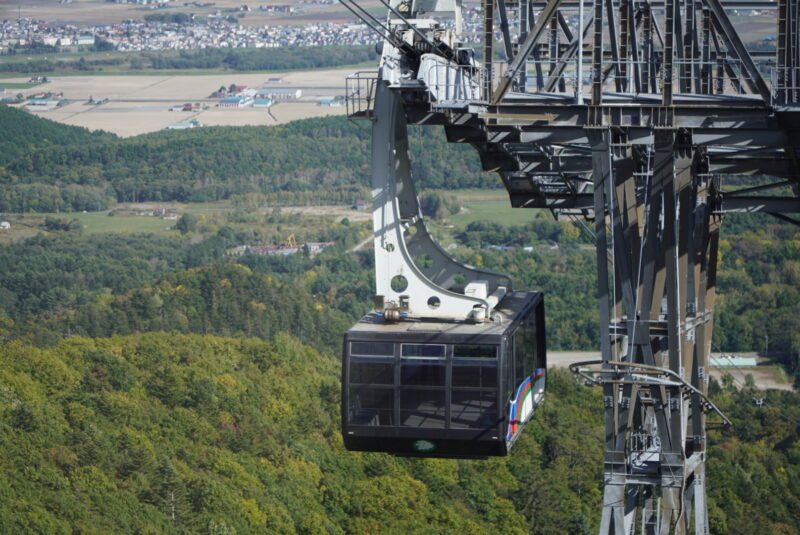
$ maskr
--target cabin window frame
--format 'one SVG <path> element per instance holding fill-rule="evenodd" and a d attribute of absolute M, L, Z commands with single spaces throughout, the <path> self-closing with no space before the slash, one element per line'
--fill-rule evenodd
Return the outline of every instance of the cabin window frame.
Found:
<path fill-rule="evenodd" d="M 498 340 L 494 343 L 472 344 L 457 340 L 451 340 L 431 344 L 398 340 L 376 343 L 380 345 L 393 345 L 393 355 L 362 355 L 364 346 L 357 345 L 358 353 L 353 352 L 354 344 L 374 343 L 366 340 L 348 340 L 347 384 L 348 388 L 347 413 L 348 425 L 360 427 L 365 425 L 356 423 L 356 411 L 361 410 L 353 404 L 361 392 L 371 395 L 375 392 L 391 391 L 393 410 L 390 424 L 378 423 L 375 427 L 383 428 L 470 431 L 497 427 L 502 418 L 501 388 L 503 381 L 499 356 L 503 350 L 502 340 Z M 424 392 L 441 393 L 437 402 L 443 401 L 443 425 L 403 425 L 403 418 L 414 410 L 403 407 L 403 394 L 424 396 Z M 354 381 L 353 367 L 361 364 L 392 364 L 393 383 L 362 383 Z M 455 421 L 453 408 L 457 407 L 458 414 L 464 414 L 463 406 L 469 393 L 474 394 L 476 402 L 480 405 L 488 403 L 487 398 L 493 400 L 494 410 L 466 411 L 478 415 L 477 419 L 485 422 L 487 412 L 493 420 L 491 425 L 468 426 L 456 415 Z M 435 384 L 412 384 L 404 381 L 404 366 L 426 366 L 441 366 L 443 378 Z M 480 368 L 482 372 L 477 384 L 454 383 L 454 371 L 462 368 Z M 454 356 L 456 346 L 482 346 L 494 349 L 492 356 Z M 405 346 L 442 346 L 437 356 L 403 355 Z M 383 419 L 378 413 L 379 423 Z"/>
<path fill-rule="evenodd" d="M 364 340 L 350 340 L 349 343 L 347 378 L 348 397 L 347 402 L 347 416 L 349 424 L 360 427 L 378 427 L 382 428 L 395 426 L 397 421 L 396 402 L 397 366 L 396 362 L 397 346 L 396 342 L 379 342 Z M 392 383 L 362 383 L 353 381 L 353 364 L 385 364 L 391 366 Z M 355 402 L 359 400 L 361 393 L 368 397 L 387 392 L 390 394 L 390 408 L 366 408 L 355 406 Z M 353 423 L 357 418 L 356 413 L 363 410 L 376 410 L 378 424 L 357 424 Z M 363 354 L 362 349 L 368 345 L 377 347 L 384 346 L 380 350 L 375 352 L 380 354 Z M 382 415 L 388 416 L 390 424 L 380 424 Z M 387 350 L 387 346 L 391 346 L 391 355 Z M 354 353 L 354 348 L 358 348 L 358 352 Z"/>

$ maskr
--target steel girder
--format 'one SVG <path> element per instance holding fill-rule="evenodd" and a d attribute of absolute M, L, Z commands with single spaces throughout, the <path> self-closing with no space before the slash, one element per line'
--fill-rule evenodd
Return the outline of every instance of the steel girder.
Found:
<path fill-rule="evenodd" d="M 574 28 L 539 92 L 509 93 L 510 84 L 500 85 L 486 102 L 469 106 L 480 122 L 472 142 L 481 153 L 484 168 L 500 172 L 514 206 L 539 207 L 593 218 L 596 241 L 600 319 L 603 362 L 593 376 L 602 386 L 605 406 L 606 447 L 601 535 L 708 533 L 704 478 L 706 397 L 720 223 L 725 212 L 762 211 L 781 214 L 799 212 L 798 181 L 800 76 L 797 3 L 786 0 L 768 6 L 741 2 L 734 7 L 745 9 L 777 8 L 779 45 L 771 88 L 725 13 L 734 4 L 717 0 L 669 0 L 658 2 L 604 1 L 588 2 L 590 19 L 583 28 Z M 591 59 L 590 106 L 583 106 L 563 86 L 564 75 L 583 45 Z M 769 175 L 776 178 L 729 192 L 720 187 L 722 175 Z M 652 367 L 681 379 L 658 381 L 612 363 Z M 585 91 L 583 80 L 573 83 L 572 93 Z M 577 3 L 563 1 L 560 10 L 575 9 Z M 529 58 L 517 55 L 512 65 L 525 64 Z M 528 34 L 527 49 L 536 48 Z M 553 1 L 541 5 L 554 9 Z"/>
<path fill-rule="evenodd" d="M 797 13 L 786 0 L 770 5 L 739 2 L 737 9 L 779 8 L 781 40 L 777 61 L 779 83 L 770 88 L 724 11 L 734 4 L 717 0 L 670 0 L 658 2 L 591 1 L 586 25 L 562 36 L 568 44 L 557 51 L 549 35 L 549 74 L 536 92 L 511 92 L 513 76 L 531 59 L 524 51 L 537 50 L 535 34 L 527 33 L 523 48 L 485 102 L 470 103 L 469 110 L 477 120 L 460 128 L 461 140 L 478 148 L 484 169 L 500 172 L 514 206 L 548 208 L 557 213 L 580 214 L 595 221 L 599 304 L 603 362 L 594 377 L 602 385 L 605 403 L 606 449 L 601 535 L 708 533 L 705 479 L 706 393 L 713 318 L 718 241 L 723 213 L 747 211 L 799 213 L 798 188 L 798 81 Z M 573 95 L 584 90 L 582 80 L 565 91 L 564 76 L 579 54 L 579 31 L 591 63 L 590 106 L 581 106 Z M 540 29 L 576 2 L 530 3 L 544 11 L 528 24 Z M 720 185 L 724 175 L 770 175 L 775 179 L 728 192 Z M 609 364 L 616 361 L 632 366 L 651 366 L 682 379 L 661 381 Z M 666 10 L 660 18 L 654 10 Z"/>
<path fill-rule="evenodd" d="M 603 387 L 606 432 L 603 507 L 600 534 L 707 535 L 705 463 L 706 417 L 715 407 L 706 397 L 713 318 L 720 225 L 725 213 L 763 211 L 779 215 L 800 212 L 800 5 L 794 0 L 583 0 L 586 12 L 582 29 L 575 22 L 576 0 L 484 1 L 483 54 L 489 60 L 481 76 L 482 99 L 436 102 L 416 80 L 397 83 L 392 89 L 402 94 L 410 123 L 443 125 L 449 142 L 468 143 L 478 151 L 484 170 L 498 172 L 515 207 L 548 208 L 556 215 L 584 216 L 595 225 L 602 362 L 574 369 Z M 774 16 L 778 49 L 767 66 L 765 54 L 750 54 L 727 14 L 730 9 L 766 10 Z M 493 68 L 495 19 L 502 34 L 505 70 Z M 753 176 L 751 184 L 732 189 L 724 184 L 727 175 Z M 522 10 L 516 44 L 509 28 L 511 8 Z M 574 65 L 582 55 L 590 79 L 576 79 Z"/>

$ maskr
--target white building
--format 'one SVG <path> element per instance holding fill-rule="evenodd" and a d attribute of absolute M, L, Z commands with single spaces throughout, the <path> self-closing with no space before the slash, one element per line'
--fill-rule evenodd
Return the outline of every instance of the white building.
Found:
<path fill-rule="evenodd" d="M 186 122 L 178 122 L 170 123 L 167 127 L 167 129 L 174 130 L 178 130 L 196 128 L 203 127 L 204 124 L 196 120 Z"/>

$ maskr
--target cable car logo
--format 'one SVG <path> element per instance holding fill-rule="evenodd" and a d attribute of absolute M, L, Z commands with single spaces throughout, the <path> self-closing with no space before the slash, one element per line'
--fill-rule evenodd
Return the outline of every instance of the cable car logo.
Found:
<path fill-rule="evenodd" d="M 533 392 L 534 386 L 534 381 L 544 376 L 545 369 L 537 369 L 533 375 L 526 378 L 519 386 L 514 400 L 509 405 L 509 424 L 506 439 L 509 443 L 513 441 L 518 433 L 522 430 L 522 426 L 529 420 L 533 413 L 534 407 L 541 401 L 540 396 L 535 396 Z"/>
<path fill-rule="evenodd" d="M 426 440 L 417 440 L 412 443 L 412 447 L 415 451 L 423 453 L 430 453 L 436 451 L 436 446 L 433 442 Z"/>

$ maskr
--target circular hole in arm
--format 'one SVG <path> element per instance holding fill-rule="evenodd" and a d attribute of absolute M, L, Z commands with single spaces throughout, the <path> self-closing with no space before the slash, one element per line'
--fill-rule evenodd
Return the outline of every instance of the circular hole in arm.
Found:
<path fill-rule="evenodd" d="M 402 275 L 395 275 L 391 280 L 390 285 L 392 290 L 399 293 L 405 291 L 408 287 L 408 280 Z"/>

